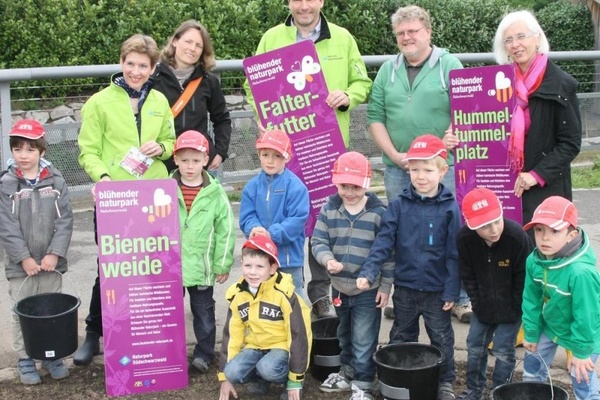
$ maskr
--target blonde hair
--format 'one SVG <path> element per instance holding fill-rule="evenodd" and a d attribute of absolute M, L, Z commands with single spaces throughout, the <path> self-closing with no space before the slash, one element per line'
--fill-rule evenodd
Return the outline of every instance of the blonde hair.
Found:
<path fill-rule="evenodd" d="M 146 55 L 150 58 L 151 67 L 154 67 L 158 61 L 159 55 L 156 43 L 153 38 L 147 35 L 139 34 L 134 34 L 122 43 L 120 54 L 120 58 L 121 62 L 124 62 L 126 58 L 130 53 L 134 52 Z"/>
<path fill-rule="evenodd" d="M 445 169 L 448 165 L 446 159 L 445 159 L 441 156 L 438 155 L 434 157 L 429 159 L 423 160 L 418 159 L 420 160 L 415 159 L 413 160 L 409 160 L 409 166 L 412 161 L 422 161 L 429 165 L 435 165 L 440 171 Z"/>
<path fill-rule="evenodd" d="M 396 27 L 402 23 L 408 21 L 419 20 L 423 25 L 427 29 L 431 29 L 431 19 L 429 13 L 424 9 L 415 5 L 411 5 L 399 8 L 391 17 L 391 22 L 393 27 Z"/>
<path fill-rule="evenodd" d="M 169 65 L 174 68 L 176 68 L 175 53 L 175 47 L 173 46 L 173 42 L 180 39 L 182 35 L 191 29 L 195 29 L 200 33 L 203 43 L 203 47 L 201 55 L 197 63 L 202 66 L 206 71 L 210 71 L 214 68 L 216 64 L 214 52 L 211 40 L 208 32 L 206 28 L 196 20 L 191 19 L 184 22 L 176 29 L 173 35 L 167 41 L 161 52 L 160 57 L 161 63 Z"/>

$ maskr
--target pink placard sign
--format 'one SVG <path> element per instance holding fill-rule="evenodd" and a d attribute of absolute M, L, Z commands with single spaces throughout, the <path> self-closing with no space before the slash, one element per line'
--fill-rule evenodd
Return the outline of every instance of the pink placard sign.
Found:
<path fill-rule="evenodd" d="M 188 386 L 188 377 L 181 265 L 179 219 L 176 181 L 172 179 L 100 182 L 96 186 L 96 210 L 98 237 L 99 269 L 103 324 L 106 389 L 109 396 L 117 396 L 160 391 L 180 388 Z"/>
<path fill-rule="evenodd" d="M 503 204 L 504 216 L 520 223 L 522 222 L 522 211 L 521 200 L 514 195 L 514 188 L 517 172 L 510 170 L 508 159 L 508 150 L 510 135 L 510 124 L 515 103 L 514 74 L 512 66 L 508 65 L 469 68 L 450 71 L 451 120 L 454 134 L 458 136 L 460 143 L 454 150 L 455 166 L 456 196 L 459 206 L 466 194 L 475 187 L 486 187 L 494 191 Z"/>
<path fill-rule="evenodd" d="M 243 65 L 255 102 L 256 109 L 262 125 L 267 129 L 279 129 L 287 133 L 292 140 L 293 158 L 286 166 L 299 177 L 308 188 L 311 206 L 311 211 L 306 226 L 306 236 L 311 236 L 319 213 L 322 206 L 330 195 L 336 193 L 336 189 L 331 180 L 333 165 L 338 156 L 346 151 L 334 110 L 326 104 L 328 90 L 313 41 L 307 40 L 298 43 L 244 59 Z"/>

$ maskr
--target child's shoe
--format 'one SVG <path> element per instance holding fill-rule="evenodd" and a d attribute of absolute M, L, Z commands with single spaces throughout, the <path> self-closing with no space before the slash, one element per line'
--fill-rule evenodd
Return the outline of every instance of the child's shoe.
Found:
<path fill-rule="evenodd" d="M 351 386 L 352 392 L 353 392 L 351 398 L 350 396 L 350 400 L 374 400 L 374 398 L 372 394 L 365 390 L 359 389 L 356 385 L 352 384 Z"/>
<path fill-rule="evenodd" d="M 320 385 L 319 389 L 324 392 L 346 392 L 351 391 L 351 387 L 350 383 L 342 374 L 338 373 L 329 374 L 328 378 Z"/>
<path fill-rule="evenodd" d="M 455 396 L 452 383 L 446 382 L 444 382 L 439 384 L 438 395 L 437 399 L 440 400 L 454 400 Z"/>
<path fill-rule="evenodd" d="M 57 380 L 63 379 L 69 376 L 69 371 L 67 367 L 64 363 L 62 359 L 51 361 L 42 361 L 42 367 L 46 369 L 50 374 L 51 378 Z"/>
<path fill-rule="evenodd" d="M 19 359 L 17 366 L 18 373 L 21 383 L 28 385 L 33 385 L 41 383 L 41 379 L 36 367 L 34 359 L 28 358 L 26 359 Z"/>
<path fill-rule="evenodd" d="M 199 357 L 195 357 L 193 361 L 192 362 L 192 366 L 201 373 L 203 374 L 209 371 L 209 364 L 203 359 Z"/>

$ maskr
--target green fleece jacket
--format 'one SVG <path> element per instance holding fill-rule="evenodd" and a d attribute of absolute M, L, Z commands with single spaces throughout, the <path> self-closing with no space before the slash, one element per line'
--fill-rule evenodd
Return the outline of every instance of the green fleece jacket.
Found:
<path fill-rule="evenodd" d="M 146 179 L 168 178 L 168 172 L 162 161 L 168 159 L 171 155 L 174 147 L 175 137 L 173 118 L 168 101 L 163 94 L 151 89 L 140 111 L 141 115 L 141 134 L 139 134 L 128 94 L 124 89 L 114 84 L 111 79 L 110 86 L 93 95 L 85 104 L 82 110 L 82 124 L 78 138 L 78 142 L 80 150 L 79 163 L 94 182 L 98 182 L 104 174 L 108 175 L 113 181 L 133 180 L 138 179 L 119 165 L 121 161 L 131 147 L 139 148 L 142 144 L 152 140 L 163 145 L 164 151 L 161 157 L 157 157 L 141 178 Z"/>
<path fill-rule="evenodd" d="M 346 147 L 348 147 L 350 139 L 349 135 L 350 119 L 349 111 L 366 101 L 372 84 L 355 40 L 347 30 L 334 24 L 327 22 L 321 13 L 321 28 L 320 35 L 315 44 L 316 49 L 329 93 L 338 89 L 346 93 L 350 100 L 350 106 L 336 109 L 336 116 Z M 288 16 L 286 22 L 270 29 L 263 35 L 255 53 L 260 54 L 296 43 L 297 28 L 292 24 L 291 16 Z M 255 107 L 254 100 L 247 81 L 243 85 L 247 96 L 248 103 Z"/>
<path fill-rule="evenodd" d="M 522 306 L 523 312 L 523 326 L 525 340 L 531 343 L 537 343 L 542 333 L 559 345 L 573 352 L 574 357 L 586 359 L 593 353 L 600 353 L 600 273 L 596 266 L 596 257 L 586 234 L 582 230 L 583 240 L 582 246 L 571 256 L 547 260 L 535 249 L 526 261 L 526 275 Z"/>
<path fill-rule="evenodd" d="M 431 54 L 414 80 L 412 87 L 409 83 L 404 57 L 400 54 L 394 58 L 385 62 L 379 70 L 374 82 L 370 96 L 367 113 L 367 124 L 378 123 L 385 125 L 391 140 L 398 152 L 407 152 L 413 140 L 418 136 L 429 133 L 442 138 L 450 124 L 449 74 L 451 70 L 463 68 L 460 61 L 445 50 L 434 46 Z M 383 153 L 384 164 L 392 166 L 396 165 Z M 449 166 L 454 164 L 452 154 L 449 154 L 448 160 Z"/>

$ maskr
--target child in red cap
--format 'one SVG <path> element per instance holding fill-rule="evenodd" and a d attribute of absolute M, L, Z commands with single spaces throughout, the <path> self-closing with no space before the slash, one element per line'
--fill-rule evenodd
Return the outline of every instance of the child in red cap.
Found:
<path fill-rule="evenodd" d="M 300 399 L 302 385 L 308 365 L 312 340 L 309 309 L 300 296 L 295 293 L 291 276 L 281 272 L 276 245 L 268 236 L 254 235 L 243 244 L 242 251 L 242 277 L 226 291 L 226 295 L 229 305 L 224 327 L 218 378 L 221 383 L 220 399 L 239 398 L 233 384 L 248 384 L 248 392 L 252 395 L 267 395 L 270 383 L 283 384 L 285 388 L 280 399 Z"/>
<path fill-rule="evenodd" d="M 62 291 L 62 274 L 68 270 L 66 256 L 69 247 L 73 228 L 73 217 L 67 185 L 63 176 L 52 164 L 43 158 L 46 148 L 43 125 L 33 119 L 24 119 L 17 122 L 11 129 L 9 143 L 13 158 L 9 160 L 8 168 L 0 177 L 0 239 L 6 251 L 5 272 L 9 285 L 9 294 L 14 305 L 23 298 L 42 293 Z M 26 354 L 19 318 L 12 312 L 13 347 L 18 357 L 17 371 L 21 382 L 28 385 L 39 384 L 41 380 L 34 360 Z M 62 379 L 69 376 L 69 371 L 62 359 L 42 361 L 42 367 L 49 371 L 52 379 Z"/>
<path fill-rule="evenodd" d="M 568 366 L 576 399 L 600 399 L 598 379 L 595 367 L 600 349 L 600 274 L 597 268 L 596 257 L 589 239 L 577 222 L 578 214 L 574 204 L 563 197 L 553 196 L 543 201 L 534 212 L 531 222 L 525 225 L 524 229 L 534 229 L 536 248 L 528 259 L 522 306 L 523 312 L 524 346 L 527 351 L 524 361 L 523 380 L 546 382 L 548 375 L 547 366 L 551 365 L 558 345 L 570 351 L 573 355 Z"/>
<path fill-rule="evenodd" d="M 451 310 L 459 295 L 459 276 L 457 264 L 456 235 L 460 227 L 459 212 L 453 193 L 440 182 L 449 168 L 446 162 L 447 150 L 441 139 L 433 135 L 422 135 L 413 141 L 406 157 L 410 174 L 411 184 L 396 199 L 391 199 L 382 220 L 381 227 L 365 263 L 358 276 L 357 285 L 360 290 L 372 287 L 384 264 L 393 253 L 395 262 L 393 304 L 395 317 L 390 334 L 390 344 L 410 342 L 418 342 L 419 320 L 422 315 L 431 344 L 442 351 L 443 359 L 440 366 L 438 398 L 454 398 L 453 385 L 455 378 L 454 355 L 454 333 L 451 323 Z M 384 387 L 381 394 L 391 397 L 393 393 L 383 393 Z"/>
<path fill-rule="evenodd" d="M 331 196 L 321 210 L 314 230 L 311 242 L 314 257 L 330 276 L 336 314 L 339 318 L 338 335 L 341 351 L 341 367 L 339 372 L 330 374 L 320 387 L 323 392 L 340 392 L 353 390 L 354 398 L 373 399 L 373 384 L 375 377 L 376 368 L 373 356 L 377 348 L 381 318 L 381 310 L 387 303 L 393 281 L 394 263 L 389 260 L 370 288 L 363 290 L 357 288 L 356 280 L 379 230 L 385 206 L 375 193 L 368 192 L 371 176 L 370 163 L 364 155 L 356 152 L 348 152 L 341 155 L 334 164 L 332 180 L 337 188 L 337 194 Z"/>
<path fill-rule="evenodd" d="M 213 296 L 215 283 L 223 284 L 227 279 L 232 265 L 235 239 L 234 217 L 228 197 L 221 184 L 204 169 L 209 160 L 209 143 L 205 136 L 198 131 L 188 130 L 177 138 L 174 149 L 174 161 L 178 168 L 171 175 L 178 183 L 179 210 L 181 233 L 181 249 L 183 286 L 187 289 L 193 318 L 193 324 L 196 341 L 191 365 L 201 373 L 206 373 L 215 357 L 216 327 L 214 300 Z"/>
<path fill-rule="evenodd" d="M 303 275 L 305 236 L 305 226 L 309 216 L 310 206 L 308 190 L 302 181 L 292 172 L 286 168 L 286 163 L 292 158 L 292 149 L 291 142 L 287 134 L 279 130 L 271 130 L 264 133 L 256 142 L 256 146 L 262 171 L 256 176 L 248 181 L 242 192 L 242 197 L 240 207 L 239 225 L 246 238 L 251 238 L 257 235 L 264 235 L 269 236 L 277 246 L 280 252 L 279 261 L 283 272 L 291 274 L 296 291 L 299 295 L 303 296 L 304 279 Z"/>
<path fill-rule="evenodd" d="M 472 303 L 473 309 L 467 341 L 467 390 L 458 397 L 459 400 L 480 400 L 484 398 L 489 343 L 493 340 L 492 356 L 496 357 L 491 388 L 507 383 L 515 366 L 516 355 L 514 346 L 521 323 L 521 305 L 525 273 L 525 261 L 533 249 L 533 245 L 529 236 L 518 223 L 504 217 L 500 200 L 492 190 L 485 188 L 475 188 L 463 197 L 462 210 L 466 225 L 459 230 L 457 237 L 458 263 L 460 275 Z"/>

